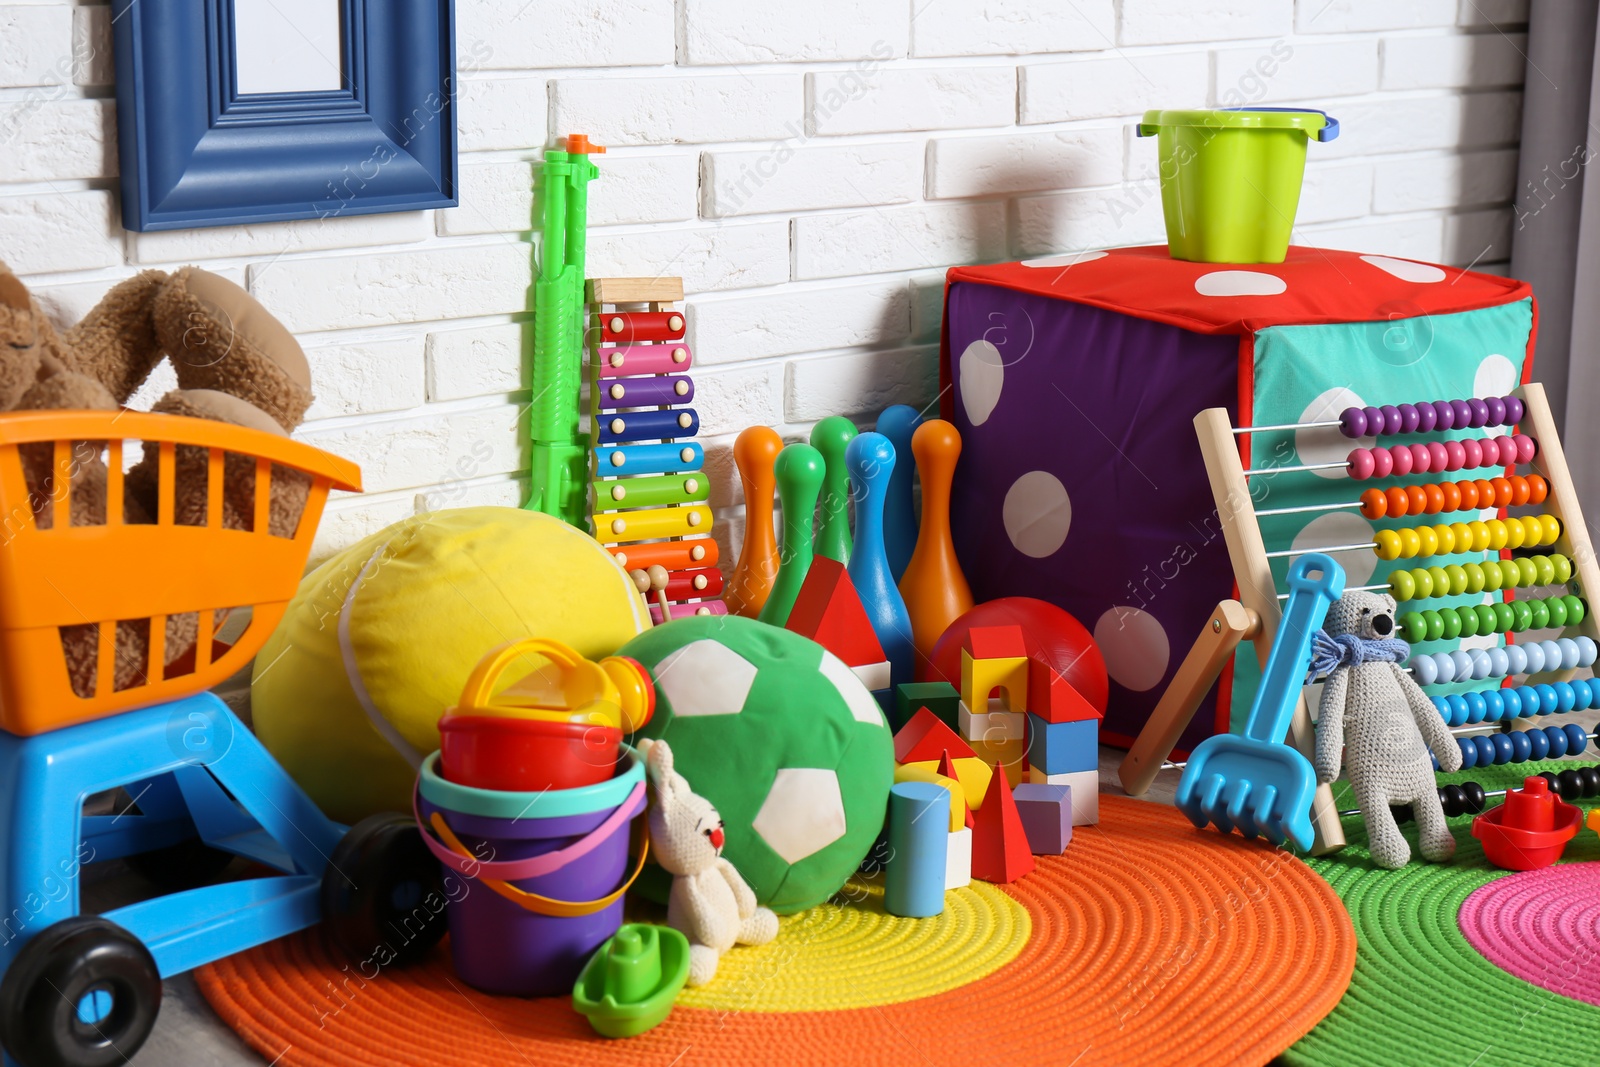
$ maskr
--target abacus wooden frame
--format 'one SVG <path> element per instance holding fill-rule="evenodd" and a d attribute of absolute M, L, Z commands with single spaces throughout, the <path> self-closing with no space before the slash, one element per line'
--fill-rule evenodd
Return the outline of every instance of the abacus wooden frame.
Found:
<path fill-rule="evenodd" d="M 1256 624 L 1249 634 L 1261 663 L 1265 663 L 1281 617 L 1276 588 L 1242 459 L 1249 435 L 1235 436 L 1226 408 L 1203 410 L 1194 421 L 1244 610 L 1255 616 Z M 1547 480 L 1550 490 L 1542 507 L 1561 522 L 1562 534 L 1552 547 L 1572 560 L 1577 591 L 1600 590 L 1600 571 L 1545 391 L 1539 383 L 1528 383 L 1515 391 L 1525 406 L 1521 426 L 1539 443 L 1531 468 Z M 1194 712 L 1190 702 L 1199 677 L 1187 678 L 1182 668 L 1123 766 L 1124 781 L 1145 781 L 1170 753 L 1175 742 L 1174 717 L 1189 709 L 1175 729 L 1180 732 Z M 1313 854 L 1324 854 L 1343 847 L 1345 840 L 1330 788 L 1324 784 L 1318 791 L 1311 812 L 1318 839 Z M 1315 729 L 1302 691 L 1291 726 L 1290 740 L 1309 759 L 1314 753 Z M 1183 668 L 1206 647 L 1202 660 L 1208 666 L 1225 658 L 1207 627 Z M 1600 627 L 1592 609 L 1578 626 L 1566 628 L 1565 636 L 1584 635 L 1600 642 Z M 1575 668 L 1531 677 L 1529 682 L 1567 680 L 1574 676 Z"/>

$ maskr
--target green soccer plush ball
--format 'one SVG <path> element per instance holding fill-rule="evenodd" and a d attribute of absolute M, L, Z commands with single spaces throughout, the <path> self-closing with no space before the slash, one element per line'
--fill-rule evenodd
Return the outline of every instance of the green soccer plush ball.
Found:
<path fill-rule="evenodd" d="M 631 640 L 618 651 L 641 662 L 656 680 L 656 712 L 641 734 L 670 743 L 677 771 L 718 809 L 725 823 L 724 856 L 739 870 L 763 904 L 783 914 L 825 902 L 855 872 L 882 829 L 893 772 L 893 745 L 888 725 L 875 699 L 848 666 L 814 642 L 781 628 L 737 616 L 693 616 L 659 626 Z"/>

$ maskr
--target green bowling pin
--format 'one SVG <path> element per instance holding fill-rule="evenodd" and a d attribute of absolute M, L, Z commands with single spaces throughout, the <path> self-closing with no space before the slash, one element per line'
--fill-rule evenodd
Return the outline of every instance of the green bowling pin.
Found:
<path fill-rule="evenodd" d="M 841 416 L 830 416 L 816 423 L 810 435 L 811 445 L 821 453 L 825 466 L 821 497 L 821 522 L 815 546 L 815 553 L 843 563 L 848 563 L 852 547 L 848 508 L 850 485 L 844 459 L 846 448 L 859 432 L 853 422 Z"/>
<path fill-rule="evenodd" d="M 824 476 L 825 464 L 821 453 L 809 444 L 794 443 L 785 447 L 776 459 L 775 474 L 783 519 L 783 539 L 778 572 L 771 591 L 759 615 L 760 621 L 778 626 L 785 624 L 813 560 L 813 519 Z"/>

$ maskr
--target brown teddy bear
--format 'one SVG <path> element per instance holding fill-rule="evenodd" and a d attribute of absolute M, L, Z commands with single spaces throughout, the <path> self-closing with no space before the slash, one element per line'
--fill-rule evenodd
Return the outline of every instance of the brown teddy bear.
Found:
<path fill-rule="evenodd" d="M 152 269 L 117 284 L 76 326 L 57 332 L 19 279 L 0 263 L 0 410 L 47 409 L 115 410 L 125 404 L 164 356 L 171 358 L 180 386 L 152 406 L 155 412 L 211 419 L 285 436 L 298 426 L 312 400 L 309 365 L 295 338 L 267 310 L 234 283 L 190 266 L 169 275 Z M 97 525 L 106 522 L 105 469 L 99 442 L 76 442 L 69 487 L 56 486 L 50 444 L 25 446 L 23 459 L 36 525 L 48 529 L 53 521 L 52 502 L 56 493 L 68 490 L 72 525 Z M 208 464 L 205 448 L 181 447 L 177 450 L 174 522 L 202 526 L 206 520 Z M 230 453 L 224 459 L 223 526 L 249 530 L 254 524 L 255 460 Z M 125 475 L 124 522 L 153 523 L 158 507 L 158 446 L 146 443 L 144 455 Z M 294 535 L 310 483 L 304 474 L 273 466 L 269 531 L 278 536 Z M 143 683 L 148 656 L 148 620 L 118 622 L 115 683 L 118 690 Z M 63 627 L 62 640 L 73 688 L 81 697 L 93 695 L 98 629 L 92 624 Z M 169 666 L 194 647 L 199 616 L 189 613 L 168 617 L 164 659 Z"/>

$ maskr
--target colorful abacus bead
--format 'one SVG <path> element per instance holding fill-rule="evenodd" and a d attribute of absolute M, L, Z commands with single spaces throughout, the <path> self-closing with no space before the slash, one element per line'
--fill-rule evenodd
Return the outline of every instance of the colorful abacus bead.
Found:
<path fill-rule="evenodd" d="M 1489 426 L 1510 426 L 1519 421 L 1523 412 L 1521 400 L 1511 396 L 1430 402 L 1345 409 L 1339 416 L 1339 431 L 1347 438 L 1373 437 Z"/>
<path fill-rule="evenodd" d="M 1589 738 L 1582 728 L 1574 723 L 1560 727 L 1535 728 L 1525 731 L 1508 731 L 1486 736 L 1482 735 L 1456 739 L 1462 755 L 1462 768 L 1523 762 L 1531 759 L 1560 758 L 1569 754 L 1581 754 L 1586 750 Z"/>
<path fill-rule="evenodd" d="M 1487 659 L 1488 667 L 1483 677 L 1503 677 L 1507 675 L 1528 674 L 1593 666 L 1600 650 L 1592 639 L 1581 635 L 1577 637 L 1509 645 L 1481 651 Z M 1466 681 L 1472 679 L 1474 666 L 1473 658 L 1458 649 L 1454 652 L 1414 653 L 1408 661 L 1419 684 L 1426 685 Z M 1494 628 L 1483 629 L 1480 624 L 1479 634 L 1495 633 Z"/>
<path fill-rule="evenodd" d="M 1390 594 L 1398 602 L 1452 595 L 1475 594 L 1509 588 L 1566 583 L 1572 576 L 1572 561 L 1563 554 L 1529 556 L 1513 560 L 1492 560 L 1442 567 L 1398 569 L 1389 574 Z M 1520 524 L 1506 523 L 1507 534 L 1515 530 L 1520 538 L 1527 532 Z M 1552 604 L 1552 626 L 1563 626 L 1571 623 L 1556 621 Z M 1519 539 L 1517 548 L 1525 543 Z"/>
<path fill-rule="evenodd" d="M 1600 765 L 1588 764 L 1583 766 L 1559 771 L 1545 771 L 1537 775 L 1548 783 L 1550 791 L 1568 803 L 1600 796 Z M 1488 804 L 1489 795 L 1479 783 L 1469 781 L 1458 784 L 1451 784 L 1439 787 L 1438 794 L 1444 813 L 1449 817 L 1482 813 Z M 1395 809 L 1397 821 L 1406 821 L 1413 817 L 1408 806 L 1404 809 Z M 1529 759 L 1545 759 L 1549 751 L 1547 746 L 1543 756 L 1536 749 Z"/>
<path fill-rule="evenodd" d="M 1413 527 L 1379 531 L 1374 535 L 1373 550 L 1380 559 L 1389 560 L 1513 548 L 1532 548 L 1554 544 L 1561 536 L 1561 523 L 1553 516 L 1547 515 L 1529 516 Z"/>
<path fill-rule="evenodd" d="M 1493 723 L 1540 715 L 1560 714 L 1586 710 L 1600 703 L 1600 681 L 1576 679 L 1571 681 L 1490 689 L 1430 698 L 1446 724 L 1453 728 L 1481 723 Z"/>
<path fill-rule="evenodd" d="M 1538 450 L 1533 438 L 1520 434 L 1460 441 L 1430 442 L 1425 445 L 1401 445 L 1354 449 L 1347 456 L 1346 471 L 1354 481 L 1388 477 L 1392 474 L 1424 474 L 1433 471 L 1452 471 L 1496 466 L 1505 467 L 1530 462 Z M 1397 461 L 1396 456 L 1402 451 L 1409 452 L 1408 459 Z"/>

